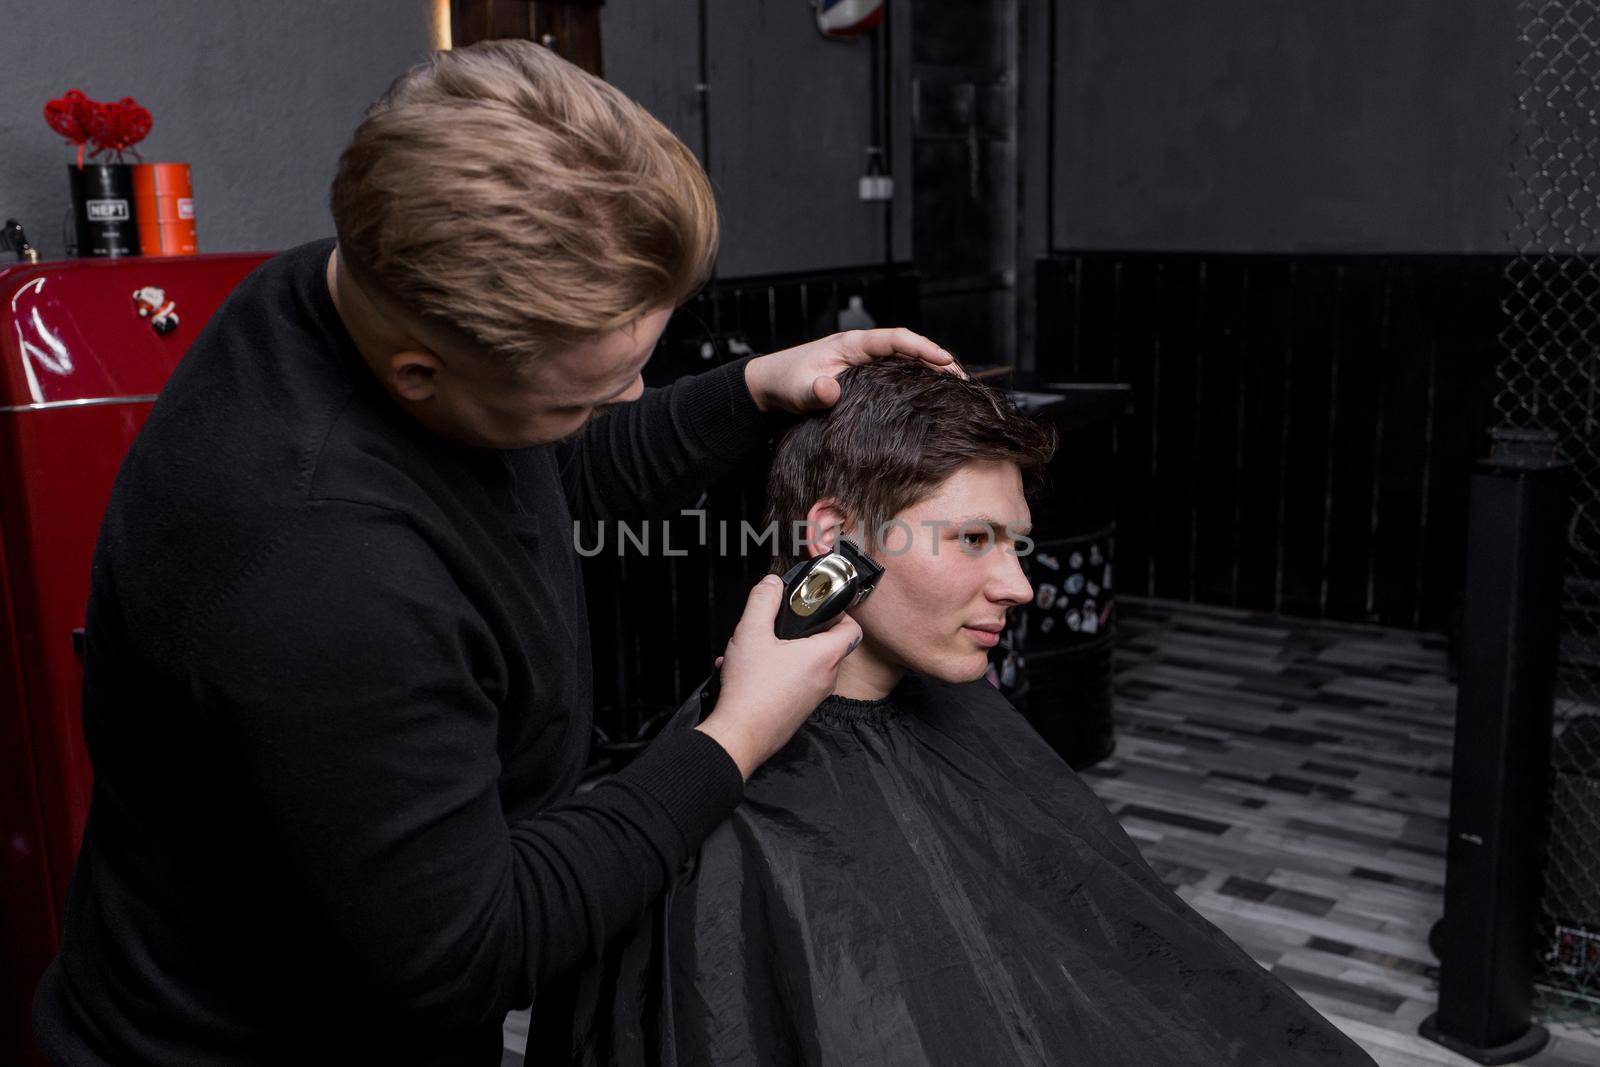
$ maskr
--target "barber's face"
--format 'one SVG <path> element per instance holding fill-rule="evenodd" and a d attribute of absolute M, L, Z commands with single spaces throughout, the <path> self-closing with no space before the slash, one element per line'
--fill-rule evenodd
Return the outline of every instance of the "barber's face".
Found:
<path fill-rule="evenodd" d="M 1031 530 L 1031 515 L 1025 502 L 1019 470 L 1013 462 L 973 461 L 949 477 L 934 494 L 902 512 L 888 528 L 882 550 L 873 556 L 886 568 L 872 594 L 851 612 L 863 629 L 865 646 L 882 661 L 948 682 L 971 682 L 986 673 L 988 649 L 995 645 L 1008 608 L 1031 601 L 1032 592 L 1016 553 L 1016 539 Z"/>
<path fill-rule="evenodd" d="M 645 315 L 636 322 L 578 346 L 546 355 L 524 371 L 512 372 L 465 354 L 436 356 L 426 369 L 427 381 L 409 407 L 416 418 L 442 437 L 482 447 L 509 449 L 549 443 L 574 434 L 595 414 L 608 406 L 638 399 L 644 390 L 640 373 L 651 355 L 672 311 L 663 307 Z"/>

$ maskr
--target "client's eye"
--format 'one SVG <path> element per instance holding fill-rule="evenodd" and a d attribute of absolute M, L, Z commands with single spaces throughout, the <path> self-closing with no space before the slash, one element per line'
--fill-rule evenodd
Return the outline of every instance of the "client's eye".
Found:
<path fill-rule="evenodd" d="M 977 548 L 985 546 L 988 542 L 988 534 L 986 531 L 978 530 L 976 531 L 964 531 L 961 535 L 961 539 L 964 545 L 971 547 Z"/>

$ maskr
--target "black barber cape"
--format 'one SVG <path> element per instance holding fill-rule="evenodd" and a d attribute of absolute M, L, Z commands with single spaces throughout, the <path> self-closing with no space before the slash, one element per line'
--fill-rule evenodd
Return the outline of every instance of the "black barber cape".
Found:
<path fill-rule="evenodd" d="M 1099 800 L 986 681 L 951 687 L 908 676 L 886 700 L 828 699 L 787 746 L 753 775 L 735 815 L 712 833 L 648 921 L 613 944 L 574 988 L 581 1023 L 571 1049 L 530 1049 L 529 1062 L 692 1064 L 1206 1065 L 1371 1064 L 1360 1049 L 1164 885 Z M 668 728 L 685 729 L 700 711 L 697 695 Z"/>
<path fill-rule="evenodd" d="M 455 445 L 430 435 L 387 396 L 344 330 L 323 278 L 331 240 L 277 256 L 242 282 L 185 355 L 124 462 L 100 533 L 88 617 L 83 716 L 96 784 L 66 912 L 61 950 L 35 997 L 37 1039 L 54 1061 L 77 1064 L 499 1063 L 502 1019 L 635 920 L 741 794 L 739 768 L 713 740 L 693 730 L 665 738 L 609 784 L 575 797 L 592 733 L 589 638 L 573 522 L 673 514 L 767 438 L 738 363 L 652 391 L 552 446 L 501 452 Z"/>

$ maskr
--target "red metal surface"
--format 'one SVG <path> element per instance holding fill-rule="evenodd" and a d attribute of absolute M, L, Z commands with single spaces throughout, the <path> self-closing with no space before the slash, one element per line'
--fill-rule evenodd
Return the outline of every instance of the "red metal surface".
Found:
<path fill-rule="evenodd" d="M 0 649 L 0 759 L 0 842 L 4 842 L 0 968 L 0 1061 L 19 1063 L 29 1040 L 28 1009 L 34 983 L 58 943 L 59 917 L 87 811 L 92 777 L 82 738 L 80 668 L 71 633 L 83 624 L 92 552 L 103 512 L 121 460 L 174 366 L 210 316 L 243 276 L 268 257 L 251 254 L 65 262 L 0 269 L 0 615 L 7 626 Z M 163 335 L 138 314 L 133 293 L 149 286 L 162 288 L 179 318 L 178 326 Z"/>

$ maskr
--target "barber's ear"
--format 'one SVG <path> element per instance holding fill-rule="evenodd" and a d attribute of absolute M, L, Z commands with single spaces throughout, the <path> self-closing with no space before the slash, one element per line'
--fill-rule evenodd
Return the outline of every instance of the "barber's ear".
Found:
<path fill-rule="evenodd" d="M 807 513 L 809 543 L 804 546 L 809 557 L 814 558 L 831 551 L 836 547 L 839 538 L 846 525 L 844 514 L 832 501 L 824 499 L 816 502 Z"/>
<path fill-rule="evenodd" d="M 421 349 L 412 349 L 393 354 L 387 361 L 387 383 L 396 396 L 407 401 L 422 402 L 433 398 L 436 393 L 438 371 L 443 367 L 442 361 L 431 352 Z"/>

